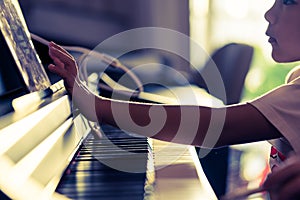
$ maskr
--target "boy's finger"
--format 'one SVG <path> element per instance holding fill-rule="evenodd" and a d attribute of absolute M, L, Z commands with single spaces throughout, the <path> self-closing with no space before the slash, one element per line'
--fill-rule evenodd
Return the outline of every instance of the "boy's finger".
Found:
<path fill-rule="evenodd" d="M 58 67 L 62 69 L 65 69 L 65 67 L 64 63 L 59 60 L 59 59 L 55 57 L 54 56 L 53 61 L 56 67 Z"/>
<path fill-rule="evenodd" d="M 50 46 L 54 47 L 58 49 L 66 54 L 71 58 L 73 58 L 73 56 L 67 51 L 65 49 L 59 45 L 53 42 L 50 42 L 49 45 Z"/>
<path fill-rule="evenodd" d="M 58 75 L 63 78 L 65 78 L 66 71 L 63 69 L 59 68 L 56 66 L 52 64 L 51 63 L 48 67 L 49 70 L 54 73 Z"/>
<path fill-rule="evenodd" d="M 75 63 L 75 61 L 73 57 L 71 58 L 63 52 L 58 49 L 54 47 L 50 46 L 49 50 L 49 54 L 53 60 L 54 56 L 55 57 L 61 60 L 61 62 L 62 62 L 68 65 L 74 65 Z"/>

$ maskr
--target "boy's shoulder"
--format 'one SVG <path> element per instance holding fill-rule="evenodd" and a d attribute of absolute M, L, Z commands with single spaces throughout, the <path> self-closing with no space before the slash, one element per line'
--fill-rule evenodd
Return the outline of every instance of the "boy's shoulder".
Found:
<path fill-rule="evenodd" d="M 300 82 L 300 65 L 299 65 L 295 67 L 287 74 L 286 79 L 286 83 L 288 83 L 295 80 L 295 79 L 299 79 Z"/>

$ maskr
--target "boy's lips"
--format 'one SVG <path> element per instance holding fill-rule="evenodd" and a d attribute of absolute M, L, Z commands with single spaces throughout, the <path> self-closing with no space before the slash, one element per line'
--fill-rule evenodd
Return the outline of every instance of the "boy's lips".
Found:
<path fill-rule="evenodd" d="M 277 42 L 275 38 L 271 37 L 269 37 L 268 42 L 272 44 L 272 43 L 276 43 Z"/>
<path fill-rule="evenodd" d="M 270 30 L 267 30 L 266 35 L 269 36 L 268 42 L 272 44 L 277 43 L 277 41 L 273 36 L 273 35 Z"/>

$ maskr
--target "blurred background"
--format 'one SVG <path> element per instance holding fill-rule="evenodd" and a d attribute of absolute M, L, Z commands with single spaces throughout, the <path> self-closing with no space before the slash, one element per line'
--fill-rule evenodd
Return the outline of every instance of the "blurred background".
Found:
<path fill-rule="evenodd" d="M 279 84 L 283 83 L 286 72 L 295 64 L 277 64 L 273 62 L 270 56 L 270 46 L 265 35 L 267 24 L 264 18 L 264 13 L 271 5 L 273 1 L 247 0 L 242 1 L 234 0 L 166 0 L 162 1 L 158 0 L 84 0 L 75 0 L 71 1 L 61 0 L 20 0 L 27 24 L 31 32 L 66 45 L 77 45 L 92 48 L 111 36 L 130 29 L 149 26 L 169 28 L 188 35 L 209 53 L 229 42 L 239 42 L 248 44 L 255 47 L 255 53 L 250 72 L 247 77 L 243 99 L 247 99 L 255 97 L 261 94 Z M 190 53 L 191 60 L 199 65 L 194 66 L 200 68 L 206 60 L 198 53 L 188 47 L 183 47 L 178 44 L 178 48 L 186 48 Z M 184 71 L 189 72 L 189 66 L 181 65 L 182 63 L 174 61 L 171 65 L 174 67 Z M 108 52 L 115 51 L 123 45 L 130 45 L 130 40 L 129 44 L 121 43 L 113 47 L 106 47 Z"/>
<path fill-rule="evenodd" d="M 210 54 L 227 43 L 236 42 L 251 45 L 254 49 L 253 59 L 245 81 L 241 101 L 252 99 L 283 83 L 286 75 L 292 67 L 298 63 L 284 64 L 275 63 L 270 57 L 271 47 L 265 34 L 267 23 L 264 18 L 265 11 L 270 8 L 273 1 L 264 0 L 157 0 L 41 0 L 19 0 L 30 31 L 36 34 L 65 45 L 77 45 L 92 48 L 111 36 L 130 29 L 142 27 L 163 27 L 178 31 L 189 36 L 201 46 Z M 270 145 L 266 141 L 253 144 L 231 146 L 227 190 L 240 186 L 253 187 L 259 185 L 268 171 L 267 162 Z M 188 77 L 192 70 L 188 63 L 177 56 L 171 55 L 167 52 L 163 52 L 159 57 L 147 54 L 142 56 L 138 55 L 128 62 L 133 62 L 142 58 L 150 58 L 173 67 Z M 195 67 L 199 69 L 204 65 L 206 58 L 188 45 L 185 46 L 174 40 L 174 45 L 188 52 L 193 63 L 196 63 Z M 177 84 L 176 80 L 172 79 L 169 74 L 151 68 L 145 73 L 148 77 L 140 77 L 153 79 L 157 78 L 157 73 L 162 74 L 158 77 L 165 79 L 171 79 L 170 84 Z M 134 40 L 112 46 L 107 46 L 105 51 L 112 53 L 124 46 L 134 43 Z"/>

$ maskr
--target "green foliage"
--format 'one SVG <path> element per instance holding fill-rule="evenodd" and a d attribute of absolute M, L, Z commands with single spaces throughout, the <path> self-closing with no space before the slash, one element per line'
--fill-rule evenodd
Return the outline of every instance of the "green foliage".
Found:
<path fill-rule="evenodd" d="M 255 98 L 277 87 L 285 82 L 285 78 L 287 74 L 291 69 L 300 63 L 287 63 L 289 64 L 277 63 L 270 60 L 266 60 L 263 54 L 261 48 L 255 47 L 254 55 L 250 70 L 248 75 L 246 81 L 244 89 L 243 100 L 244 101 Z M 260 77 L 258 82 L 253 82 L 258 75 Z M 252 86 L 252 85 L 255 85 L 254 90 Z"/>

